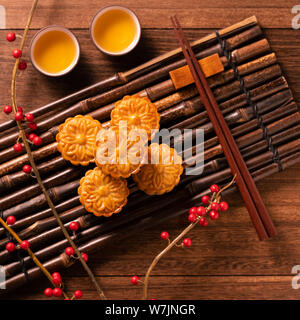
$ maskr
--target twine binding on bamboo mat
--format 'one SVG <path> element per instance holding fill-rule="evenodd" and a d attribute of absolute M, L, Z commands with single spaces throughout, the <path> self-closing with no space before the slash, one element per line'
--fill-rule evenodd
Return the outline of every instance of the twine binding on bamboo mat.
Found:
<path fill-rule="evenodd" d="M 16 250 L 18 260 L 19 260 L 22 270 L 22 271 L 24 274 L 26 281 L 29 282 L 29 276 L 24 262 L 24 258 L 21 255 L 19 251 L 20 250 Z M 6 234 L 9 241 L 15 243 L 15 240 L 9 232 L 5 229 Z M 0 216 L 4 221 L 3 213 L 2 209 L 1 211 L 0 209 Z"/>
<path fill-rule="evenodd" d="M 239 74 L 238 68 L 234 61 L 232 60 L 232 56 L 231 51 L 227 49 L 226 39 L 221 37 L 218 31 L 215 30 L 216 37 L 220 45 L 223 55 L 227 58 L 229 66 L 233 69 L 236 80 L 238 80 L 244 93 L 246 96 L 248 106 L 252 107 L 253 113 L 257 119 L 259 126 L 262 130 L 264 138 L 267 141 L 269 150 L 273 152 L 273 162 L 277 164 L 279 172 L 283 170 L 281 161 L 278 155 L 278 151 L 276 147 L 273 143 L 272 138 L 268 133 L 267 129 L 263 122 L 262 118 L 258 111 L 257 105 L 251 98 L 250 92 L 245 86 L 244 78 Z"/>

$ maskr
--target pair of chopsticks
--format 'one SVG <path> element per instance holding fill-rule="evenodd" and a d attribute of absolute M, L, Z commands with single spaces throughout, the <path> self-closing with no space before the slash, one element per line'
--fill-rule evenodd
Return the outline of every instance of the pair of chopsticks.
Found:
<path fill-rule="evenodd" d="M 258 191 L 254 181 L 248 169 L 228 126 L 219 108 L 215 98 L 210 88 L 198 62 L 184 33 L 176 16 L 170 18 L 171 19 L 175 32 L 181 46 L 182 50 L 195 82 L 198 91 L 217 136 L 222 147 L 224 153 L 232 172 L 232 174 L 236 176 L 236 183 L 238 187 L 249 213 L 251 219 L 260 240 L 264 240 L 277 234 L 275 227 L 268 212 Z"/>

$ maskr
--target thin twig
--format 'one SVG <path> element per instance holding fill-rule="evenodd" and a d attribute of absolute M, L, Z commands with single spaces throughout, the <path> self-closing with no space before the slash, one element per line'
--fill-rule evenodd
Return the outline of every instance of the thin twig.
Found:
<path fill-rule="evenodd" d="M 54 286 L 56 285 L 53 283 L 51 274 L 49 272 L 43 265 L 35 255 L 29 247 L 27 250 L 27 251 L 30 256 L 34 262 L 41 270 L 49 280 L 52 284 Z M 1 218 L 0 217 L 0 222 L 5 229 L 13 236 L 16 241 L 20 244 L 22 243 L 22 240 L 13 229 L 9 227 L 5 221 Z M 64 294 L 65 299 L 69 299 L 68 295 L 67 294 L 64 290 L 62 290 L 63 296 Z"/>
<path fill-rule="evenodd" d="M 47 201 L 47 202 L 53 213 L 64 235 L 72 246 L 82 265 L 88 274 L 98 293 L 101 299 L 105 300 L 106 298 L 103 292 L 94 276 L 92 272 L 82 257 L 77 247 L 74 242 L 69 235 L 61 220 L 51 199 L 42 181 L 31 152 L 30 146 L 28 142 L 23 128 L 21 122 L 17 121 L 17 125 L 19 130 L 19 134 L 24 144 L 28 157 L 31 166 L 35 176 Z M 11 85 L 11 94 L 12 106 L 15 114 L 17 112 L 16 93 L 16 76 L 20 59 L 18 58 L 15 62 L 12 78 Z M 23 35 L 20 47 L 21 52 L 23 50 L 26 38 L 31 22 L 32 18 L 38 2 L 38 0 L 34 0 L 27 22 Z"/>
<path fill-rule="evenodd" d="M 169 243 L 165 249 L 163 250 L 156 256 L 146 272 L 145 278 L 143 282 L 143 295 L 142 299 L 145 300 L 147 299 L 148 291 L 148 287 L 150 275 L 153 269 L 164 255 L 166 255 L 173 247 L 178 246 L 178 242 L 189 232 L 199 223 L 199 220 L 203 217 L 199 216 L 198 216 L 196 220 L 187 226 L 173 241 L 169 241 Z M 216 200 L 219 199 L 221 192 L 223 191 L 232 185 L 235 181 L 236 175 L 235 175 L 230 183 L 223 187 L 218 193 L 214 193 L 211 198 L 210 202 L 211 203 Z M 210 210 L 211 206 L 210 204 L 209 205 L 206 209 L 206 213 Z"/>

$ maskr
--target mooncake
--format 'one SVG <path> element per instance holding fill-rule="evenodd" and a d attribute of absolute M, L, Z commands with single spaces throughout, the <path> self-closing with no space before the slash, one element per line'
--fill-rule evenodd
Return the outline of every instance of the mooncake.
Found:
<path fill-rule="evenodd" d="M 138 173 L 133 176 L 133 177 L 139 188 L 149 195 L 160 195 L 169 192 L 178 184 L 180 180 L 180 176 L 183 171 L 182 163 L 182 159 L 177 153 L 175 149 L 171 148 L 167 144 L 162 144 L 152 143 L 148 148 L 148 164 L 145 164 Z"/>
<path fill-rule="evenodd" d="M 147 155 L 147 148 L 145 144 L 147 140 L 147 135 L 140 136 L 138 130 L 132 129 L 128 134 L 128 130 L 122 131 L 118 129 L 109 128 L 100 130 L 97 135 L 96 140 L 95 157 L 96 165 L 101 168 L 103 172 L 116 178 L 120 177 L 127 178 L 131 175 L 139 171 L 144 162 Z"/>
<path fill-rule="evenodd" d="M 56 140 L 58 143 L 57 148 L 62 155 L 64 159 L 69 160 L 72 164 L 77 165 L 81 165 L 85 166 L 94 161 L 94 153 L 96 137 L 98 132 L 102 128 L 101 123 L 89 116 L 76 115 L 75 117 L 66 119 L 64 123 L 59 126 L 59 131 L 56 136 Z"/>
<path fill-rule="evenodd" d="M 80 197 L 80 201 L 84 206 L 87 211 L 92 213 L 97 216 L 103 216 L 108 217 L 115 213 L 120 212 L 127 202 L 127 198 L 129 194 L 129 190 L 127 187 L 127 181 L 122 178 L 115 178 L 111 176 L 106 174 L 100 169 L 100 168 L 96 167 L 92 170 L 88 170 L 85 175 L 80 181 L 80 185 L 78 189 L 78 193 Z"/>
<path fill-rule="evenodd" d="M 121 100 L 115 103 L 115 106 L 111 113 L 111 122 L 110 124 L 113 129 L 119 126 L 121 121 L 126 123 L 128 129 L 142 129 L 146 131 L 149 141 L 154 136 L 159 127 L 160 116 L 155 105 L 146 97 L 140 97 L 136 95 L 132 96 L 126 96 Z"/>

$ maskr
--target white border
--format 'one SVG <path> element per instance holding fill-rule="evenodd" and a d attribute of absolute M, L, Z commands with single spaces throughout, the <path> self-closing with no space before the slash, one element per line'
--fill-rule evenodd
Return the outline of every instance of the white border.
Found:
<path fill-rule="evenodd" d="M 0 29 L 5 29 L 6 27 L 6 10 L 4 6 L 0 5 Z"/>

